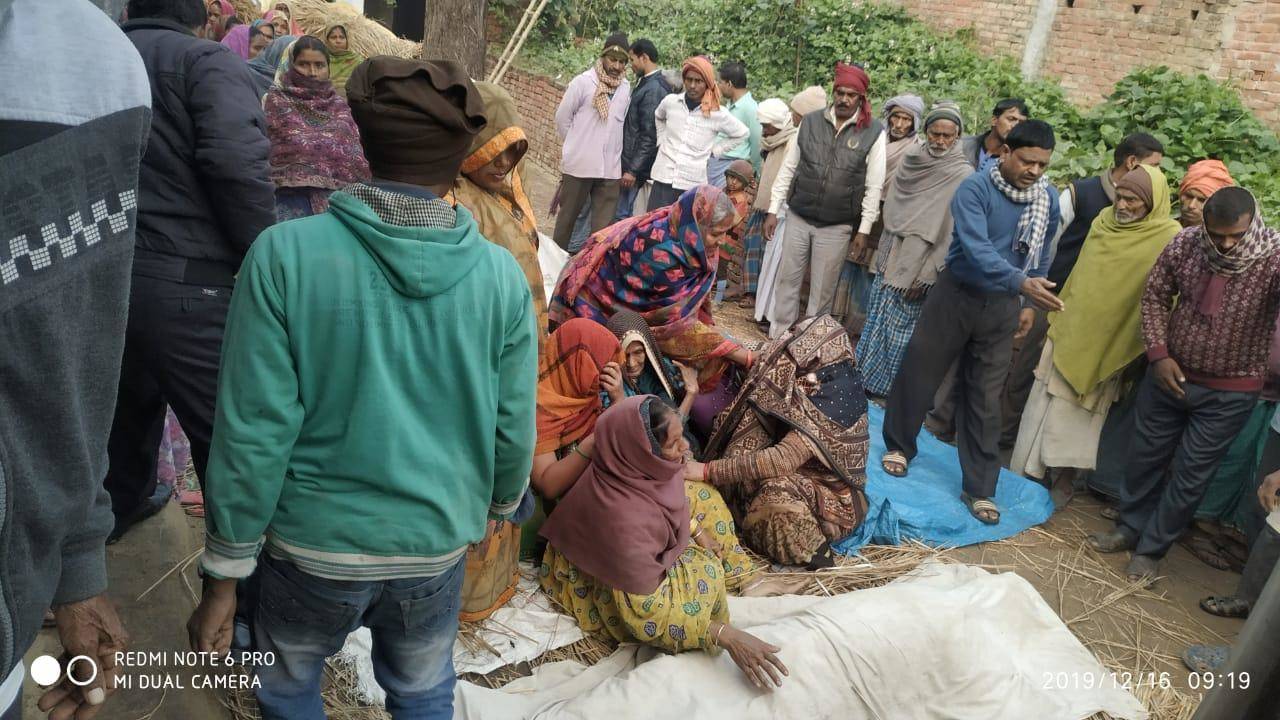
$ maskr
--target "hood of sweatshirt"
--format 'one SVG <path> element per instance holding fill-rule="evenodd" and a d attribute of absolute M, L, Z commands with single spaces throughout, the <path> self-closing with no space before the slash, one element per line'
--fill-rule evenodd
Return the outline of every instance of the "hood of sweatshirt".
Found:
<path fill-rule="evenodd" d="M 456 206 L 456 219 L 453 228 L 405 227 L 386 223 L 367 205 L 351 195 L 338 191 L 331 194 L 329 211 L 349 229 L 373 258 L 392 287 L 405 296 L 416 298 L 432 297 L 447 291 L 470 272 L 488 249 L 470 212 L 460 205 Z"/>

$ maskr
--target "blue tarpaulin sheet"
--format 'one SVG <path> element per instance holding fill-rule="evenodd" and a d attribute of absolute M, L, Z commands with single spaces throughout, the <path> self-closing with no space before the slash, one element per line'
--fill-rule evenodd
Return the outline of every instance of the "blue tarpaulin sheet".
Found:
<path fill-rule="evenodd" d="M 957 449 L 934 438 L 928 431 L 922 430 L 918 442 L 919 453 L 911 463 L 907 477 L 895 478 L 884 472 L 880 461 L 885 451 L 882 435 L 883 409 L 873 404 L 868 409 L 872 448 L 867 463 L 868 516 L 856 532 L 833 546 L 842 554 L 853 554 L 865 544 L 898 545 L 904 540 L 917 540 L 934 546 L 963 546 L 1010 537 L 1047 520 L 1053 512 L 1053 503 L 1047 490 L 1038 483 L 1002 469 L 994 500 L 1001 512 L 1001 521 L 995 525 L 985 525 L 975 518 L 960 499 L 962 488 L 961 473 Z"/>

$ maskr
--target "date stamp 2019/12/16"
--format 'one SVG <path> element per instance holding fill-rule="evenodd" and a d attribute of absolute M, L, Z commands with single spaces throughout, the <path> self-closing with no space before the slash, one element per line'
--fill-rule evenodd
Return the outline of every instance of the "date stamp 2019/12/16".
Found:
<path fill-rule="evenodd" d="M 1097 672 L 1043 672 L 1042 689 L 1051 690 L 1088 690 L 1106 688 L 1116 688 L 1132 691 L 1142 687 L 1166 689 L 1173 687 L 1174 675 L 1169 672 L 1118 672 L 1101 671 Z M 1189 672 L 1186 677 L 1186 686 L 1193 691 L 1207 691 L 1219 686 L 1229 689 L 1248 689 L 1250 682 L 1249 673 L 1217 672 Z"/>

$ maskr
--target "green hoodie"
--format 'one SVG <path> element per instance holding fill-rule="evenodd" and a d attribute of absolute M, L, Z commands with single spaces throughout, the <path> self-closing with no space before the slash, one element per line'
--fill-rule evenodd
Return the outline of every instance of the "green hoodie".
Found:
<path fill-rule="evenodd" d="M 471 543 L 483 538 L 487 517 L 513 513 L 527 485 L 534 447 L 537 344 L 530 292 L 522 270 L 507 251 L 483 240 L 471 215 L 460 206 L 452 229 L 405 227 L 384 223 L 369 206 L 347 193 L 336 192 L 327 213 L 270 227 L 255 242 L 242 264 L 226 326 L 207 483 L 208 525 L 204 570 L 218 577 L 245 577 L 251 572 L 264 535 L 268 551 L 315 575 L 348 581 L 433 576 L 453 566 Z"/>

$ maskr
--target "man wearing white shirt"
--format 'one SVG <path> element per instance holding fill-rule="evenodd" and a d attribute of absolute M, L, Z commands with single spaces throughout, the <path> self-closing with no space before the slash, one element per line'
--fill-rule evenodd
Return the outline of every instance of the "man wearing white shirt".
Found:
<path fill-rule="evenodd" d="M 835 69 L 834 100 L 832 107 L 806 115 L 801 123 L 797 142 L 790 146 L 772 190 L 769 212 L 763 227 L 765 238 L 772 241 L 777 224 L 777 214 L 785 202 L 789 207 L 770 338 L 781 337 L 800 317 L 800 289 L 807 272 L 811 284 L 804 318 L 830 312 L 842 264 L 850 251 L 851 236 L 854 248 L 863 247 L 878 216 L 886 169 L 886 139 L 882 124 L 872 116 L 868 99 L 869 77 L 859 66 L 838 62 Z"/>
<path fill-rule="evenodd" d="M 714 68 L 704 56 L 694 56 L 685 61 L 682 70 L 685 94 L 671 94 L 662 100 L 655 112 L 659 149 L 652 171 L 653 182 L 647 207 L 649 211 L 673 204 L 684 191 L 707 182 L 707 165 L 710 158 L 722 156 L 748 140 L 749 129 L 725 109 L 721 108 Z M 717 135 L 724 139 L 717 143 Z"/>

